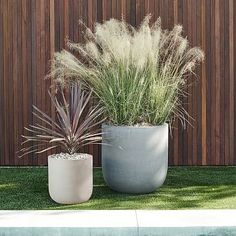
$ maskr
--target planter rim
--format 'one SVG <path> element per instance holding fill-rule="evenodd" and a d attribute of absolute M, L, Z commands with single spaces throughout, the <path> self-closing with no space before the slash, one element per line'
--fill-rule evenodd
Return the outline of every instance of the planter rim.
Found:
<path fill-rule="evenodd" d="M 120 125 L 115 125 L 103 123 L 102 126 L 103 127 L 108 127 L 120 129 L 128 129 L 126 128 L 133 129 L 154 129 L 165 126 L 168 126 L 168 123 L 164 123 L 161 125 L 145 126 L 134 126 L 124 125 L 118 126 Z"/>
<path fill-rule="evenodd" d="M 54 154 L 50 155 L 49 154 L 48 159 L 51 159 L 61 161 L 85 161 L 93 157 L 91 154 L 85 153 L 75 153 L 78 155 L 82 155 L 86 156 L 86 158 L 76 159 L 68 159 L 64 158 L 66 159 L 60 158 L 56 158 L 52 156 L 55 155 L 60 154 L 58 153 Z"/>

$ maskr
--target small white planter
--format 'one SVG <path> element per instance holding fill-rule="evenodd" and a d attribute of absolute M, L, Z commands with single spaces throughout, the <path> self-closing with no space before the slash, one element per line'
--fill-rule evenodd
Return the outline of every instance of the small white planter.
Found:
<path fill-rule="evenodd" d="M 118 126 L 102 125 L 103 135 L 103 142 L 110 145 L 102 145 L 102 170 L 105 181 L 110 188 L 118 192 L 131 193 L 148 193 L 154 191 L 164 183 L 167 174 L 168 164 L 168 124 L 164 124 L 160 126 L 141 127 L 131 126 Z"/>
<path fill-rule="evenodd" d="M 86 154 L 73 154 L 73 157 L 69 159 L 67 158 L 63 159 L 58 157 L 62 154 L 56 154 L 48 157 L 48 177 L 49 193 L 51 197 L 55 202 L 63 204 L 75 204 L 84 202 L 89 200 L 92 194 L 93 186 L 93 182 L 92 155 Z"/>

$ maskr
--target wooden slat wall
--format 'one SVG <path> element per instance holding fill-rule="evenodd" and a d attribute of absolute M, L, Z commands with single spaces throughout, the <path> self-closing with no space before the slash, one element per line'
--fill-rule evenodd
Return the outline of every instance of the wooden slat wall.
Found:
<path fill-rule="evenodd" d="M 82 33 L 78 23 L 79 18 L 87 25 L 93 29 L 95 21 L 102 22 L 112 17 L 120 19 L 122 16 L 133 25 L 138 25 L 146 14 L 151 13 L 154 21 L 159 15 L 162 19 L 163 27 L 171 29 L 177 23 L 184 25 L 184 32 L 192 45 L 200 46 L 206 53 L 205 63 L 197 69 L 197 80 L 188 88 L 189 96 L 183 99 L 184 106 L 194 118 L 194 128 L 188 125 L 184 131 L 179 121 L 175 121 L 170 143 L 169 158 L 170 165 L 236 165 L 236 140 L 235 136 L 236 120 L 236 91 L 236 0 L 231 0 L 0 0 L 0 165 L 46 165 L 46 155 L 41 155 L 38 159 L 35 155 L 22 159 L 18 159 L 16 154 L 21 140 L 20 135 L 23 131 L 23 127 L 33 122 L 31 111 L 33 103 L 51 115 L 55 115 L 46 92 L 51 82 L 43 80 L 44 76 L 48 70 L 49 61 L 54 51 L 58 51 L 65 47 L 65 36 L 75 41 L 82 41 Z M 94 154 L 95 165 L 100 165 L 100 147 L 94 146 L 83 150 Z"/>

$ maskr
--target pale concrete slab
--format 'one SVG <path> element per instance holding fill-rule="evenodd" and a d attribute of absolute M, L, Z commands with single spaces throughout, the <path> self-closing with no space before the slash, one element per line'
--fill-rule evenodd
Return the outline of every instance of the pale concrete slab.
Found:
<path fill-rule="evenodd" d="M 26 210 L 16 211 L 0 211 L 0 227 L 63 227 L 124 227 L 137 227 L 136 213 L 132 210 L 119 210 L 115 211 L 103 210 L 83 210 L 79 211 L 75 210 L 36 210 L 38 211 Z"/>
<path fill-rule="evenodd" d="M 55 210 L 47 211 L 0 211 L 0 235 L 9 236 L 74 236 L 80 235 L 87 236 L 162 236 L 201 236 L 205 235 L 212 236 L 236 236 L 236 210 L 179 210 L 175 211 L 151 210 L 118 210 L 114 211 L 106 210 L 91 211 Z"/>
<path fill-rule="evenodd" d="M 136 210 L 138 225 L 140 227 L 198 227 L 202 227 L 217 226 L 215 227 L 224 226 L 236 226 L 236 210 L 159 210 Z"/>

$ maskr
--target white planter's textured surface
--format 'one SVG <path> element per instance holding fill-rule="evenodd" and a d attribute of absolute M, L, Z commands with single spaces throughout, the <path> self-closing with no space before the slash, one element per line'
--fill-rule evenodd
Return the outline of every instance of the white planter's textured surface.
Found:
<path fill-rule="evenodd" d="M 102 145 L 102 169 L 104 178 L 108 186 L 112 189 L 120 192 L 133 193 L 147 193 L 155 190 L 162 185 L 165 180 L 168 167 L 168 124 L 163 124 L 165 125 L 151 127 L 113 126 L 103 125 L 103 142 L 110 145 Z"/>
<path fill-rule="evenodd" d="M 54 158 L 51 156 L 48 157 L 48 175 L 49 189 L 49 193 L 51 197 L 55 202 L 63 204 L 72 204 L 81 203 L 87 201 L 91 197 L 93 188 L 93 182 L 92 155 L 86 154 L 87 158 L 83 159 L 62 159 Z"/>

